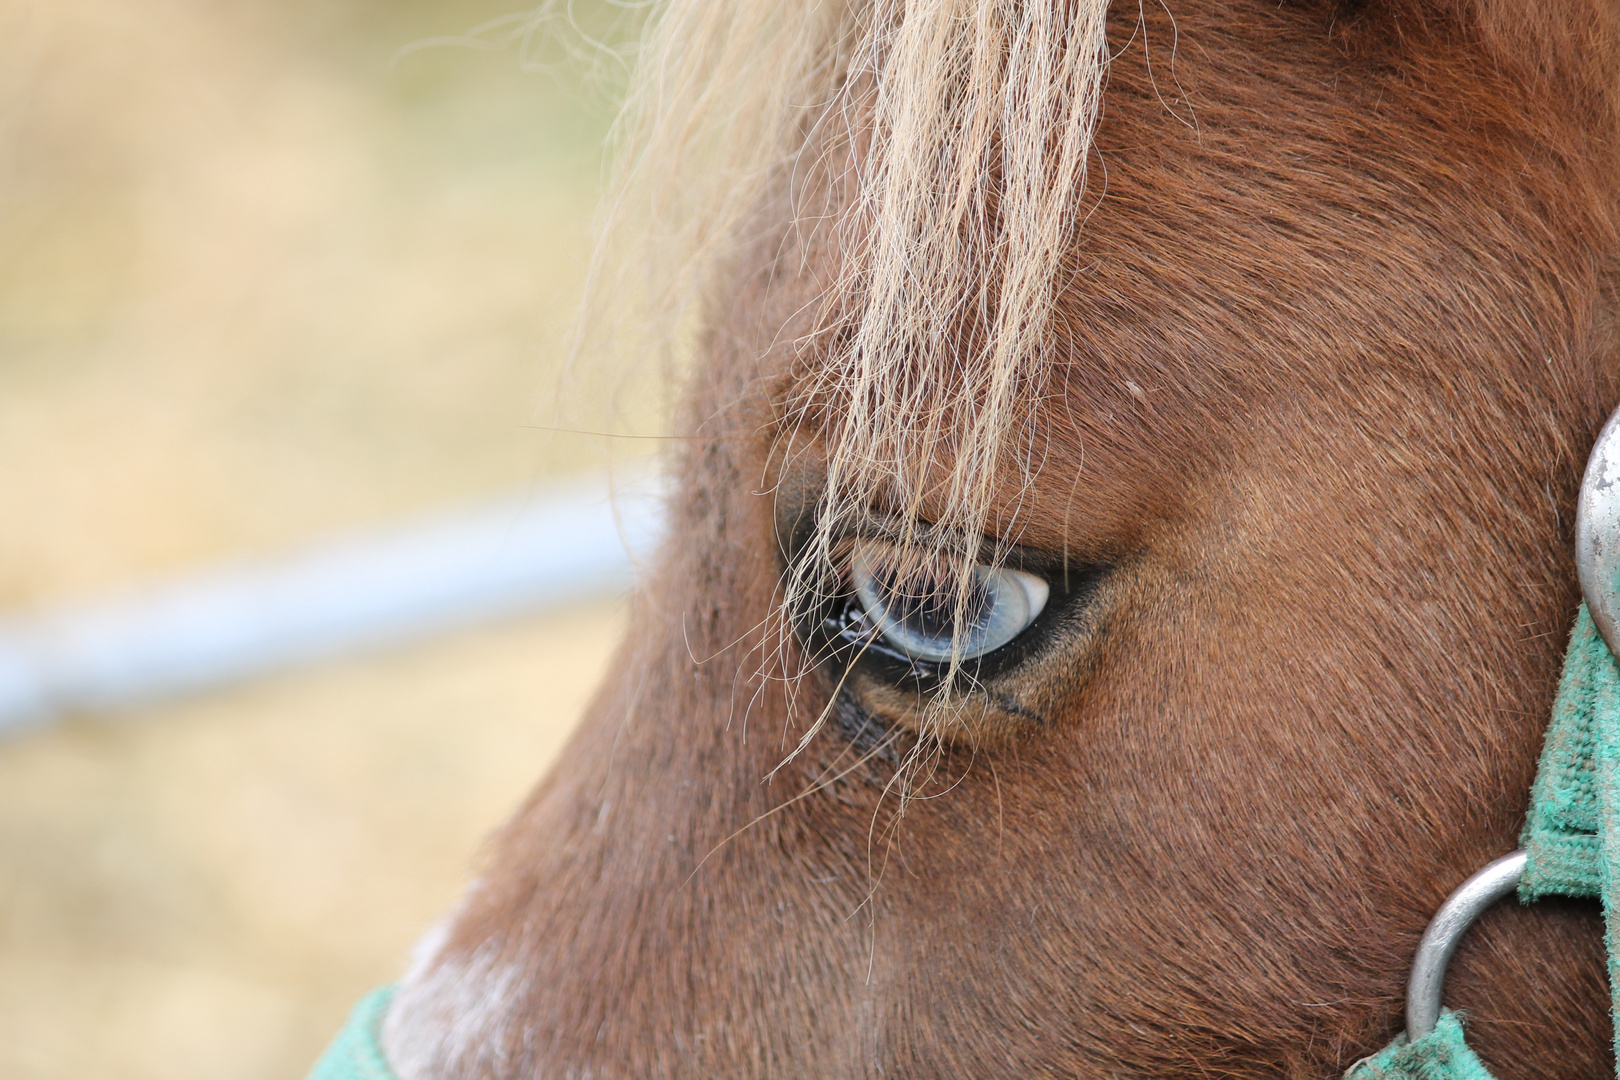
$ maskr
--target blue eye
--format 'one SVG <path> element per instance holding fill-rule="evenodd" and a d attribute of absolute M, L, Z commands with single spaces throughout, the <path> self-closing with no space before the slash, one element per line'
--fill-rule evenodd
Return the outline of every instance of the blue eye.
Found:
<path fill-rule="evenodd" d="M 902 573 L 887 555 L 888 546 L 870 542 L 858 545 L 851 558 L 852 583 L 864 616 L 890 646 L 911 658 L 933 662 L 950 661 L 957 627 L 958 599 L 954 582 L 937 573 Z M 959 658 L 965 660 L 981 656 L 1010 642 L 1036 619 L 1049 599 L 1050 587 L 1042 578 L 1017 570 L 980 565 L 976 567 L 970 594 L 963 608 Z"/>

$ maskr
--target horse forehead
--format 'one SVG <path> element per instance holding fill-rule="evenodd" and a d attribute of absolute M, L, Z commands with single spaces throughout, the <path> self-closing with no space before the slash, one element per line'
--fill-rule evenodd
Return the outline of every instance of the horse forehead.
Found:
<path fill-rule="evenodd" d="M 1510 363 L 1522 345 L 1488 320 L 1458 323 L 1456 311 L 1506 311 L 1520 304 L 1521 282 L 1457 255 L 1459 250 L 1512 250 L 1520 261 L 1548 265 L 1569 254 L 1535 217 L 1540 200 L 1523 194 L 1536 181 L 1514 103 L 1478 86 L 1448 102 L 1434 87 L 1478 76 L 1471 68 L 1429 70 L 1427 83 L 1406 72 L 1351 66 L 1317 26 L 1307 34 L 1288 16 L 1224 26 L 1209 5 L 1178 5 L 1176 30 L 1189 44 L 1169 78 L 1140 51 L 1121 50 L 1113 60 L 1090 189 L 1077 194 L 1077 228 L 1053 309 L 1042 366 L 1031 385 L 1024 435 L 1031 452 L 1011 455 L 1006 485 L 1026 514 L 1055 503 L 1123 498 L 1142 485 L 1175 486 L 1241 441 L 1282 436 L 1263 410 L 1300 411 L 1357 397 L 1346 375 L 1384 379 L 1421 375 L 1420 366 L 1379 367 L 1393 356 L 1468 354 L 1470 363 Z M 776 304 L 787 325 L 816 311 L 815 297 L 835 280 L 837 229 L 818 229 Z M 772 330 L 786 387 L 827 339 Z M 1168 21 L 1147 16 L 1147 36 L 1169 33 Z M 1220 34 L 1219 49 L 1198 49 L 1199 35 Z M 1557 202 L 1559 178 L 1547 177 L 1545 202 Z M 1033 488 L 1024 465 L 1043 463 Z M 1276 26 L 1294 29 L 1294 38 L 1278 42 Z"/>

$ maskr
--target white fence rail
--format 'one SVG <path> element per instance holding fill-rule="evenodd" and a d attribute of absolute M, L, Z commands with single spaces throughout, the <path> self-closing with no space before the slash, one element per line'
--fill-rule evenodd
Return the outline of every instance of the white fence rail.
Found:
<path fill-rule="evenodd" d="M 376 533 L 349 536 L 278 560 L 225 566 L 100 600 L 0 620 L 0 734 L 25 729 L 64 713 L 112 711 L 270 671 L 416 638 L 629 587 L 636 559 L 649 554 L 660 531 L 660 500 L 647 494 L 610 494 L 598 484 L 513 499 Z"/>

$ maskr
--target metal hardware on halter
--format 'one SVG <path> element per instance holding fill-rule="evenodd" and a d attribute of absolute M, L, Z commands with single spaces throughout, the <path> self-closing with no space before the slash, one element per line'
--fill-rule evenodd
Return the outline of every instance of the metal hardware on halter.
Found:
<path fill-rule="evenodd" d="M 1610 650 L 1620 657 L 1620 409 L 1606 423 L 1589 458 L 1577 504 L 1575 551 L 1580 587 L 1594 623 Z"/>
<path fill-rule="evenodd" d="M 1589 457 L 1577 503 L 1575 550 L 1580 587 L 1594 624 L 1611 651 L 1620 657 L 1620 413 L 1619 409 L 1608 419 Z M 1485 909 L 1517 889 L 1525 870 L 1527 855 L 1522 849 L 1494 861 L 1470 877 L 1449 896 L 1429 924 L 1418 947 L 1408 985 L 1406 1011 L 1406 1035 L 1409 1043 L 1430 1034 L 1440 1019 L 1445 968 L 1465 932 Z"/>
<path fill-rule="evenodd" d="M 1526 861 L 1526 851 L 1520 850 L 1492 862 L 1469 878 L 1448 897 L 1429 924 L 1419 944 L 1408 985 L 1406 1009 L 1406 1032 L 1409 1043 L 1427 1035 L 1434 1030 L 1441 1014 L 1443 985 L 1446 968 L 1462 936 L 1483 911 L 1516 889 L 1522 876 Z"/>

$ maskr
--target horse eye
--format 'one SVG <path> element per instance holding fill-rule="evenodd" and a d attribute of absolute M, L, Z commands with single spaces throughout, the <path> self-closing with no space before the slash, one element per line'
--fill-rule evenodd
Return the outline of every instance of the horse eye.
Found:
<path fill-rule="evenodd" d="M 943 662 L 951 660 L 954 638 L 960 633 L 959 659 L 980 657 L 1011 642 L 1037 618 L 1049 598 L 1050 586 L 1044 579 L 1022 571 L 983 565 L 976 567 L 969 597 L 961 609 L 961 626 L 957 626 L 958 596 L 955 583 L 939 573 L 900 572 L 885 545 L 870 542 L 859 545 L 852 554 L 850 568 L 856 600 L 866 620 L 892 648 L 916 660 Z"/>

